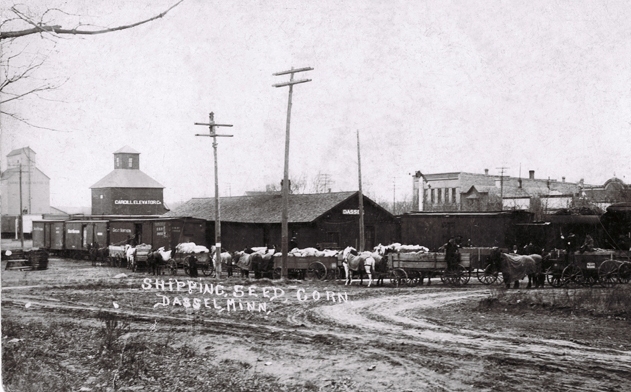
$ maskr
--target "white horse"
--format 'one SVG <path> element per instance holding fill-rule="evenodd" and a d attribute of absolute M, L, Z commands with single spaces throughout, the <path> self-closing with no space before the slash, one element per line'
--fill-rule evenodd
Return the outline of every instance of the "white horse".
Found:
<path fill-rule="evenodd" d="M 345 285 L 352 285 L 352 272 L 359 272 L 360 278 L 360 286 L 363 279 L 363 272 L 367 273 L 369 280 L 368 287 L 370 287 L 373 281 L 372 276 L 375 270 L 376 262 L 375 257 L 369 252 L 364 252 L 358 255 L 357 251 L 352 247 L 346 247 L 342 254 L 343 264 L 346 276 Z"/>
<path fill-rule="evenodd" d="M 172 250 L 166 251 L 165 252 L 165 247 L 161 247 L 156 250 L 156 251 L 160 253 L 163 262 L 167 262 L 167 261 L 171 260 L 172 252 Z"/>
<path fill-rule="evenodd" d="M 225 251 L 220 253 L 220 261 L 222 265 L 226 265 L 227 266 L 232 264 L 232 256 L 229 252 Z M 214 244 L 211 248 L 210 252 L 212 256 L 213 264 L 215 270 L 218 270 L 218 264 L 216 258 L 216 247 Z"/>
<path fill-rule="evenodd" d="M 126 248 L 125 252 L 127 263 L 127 267 L 130 268 L 132 267 L 135 260 L 135 258 L 136 248 L 126 244 Z"/>

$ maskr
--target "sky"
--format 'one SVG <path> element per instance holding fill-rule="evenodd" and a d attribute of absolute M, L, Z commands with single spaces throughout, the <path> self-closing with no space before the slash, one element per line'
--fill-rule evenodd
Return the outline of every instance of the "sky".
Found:
<path fill-rule="evenodd" d="M 212 139 L 194 136 L 209 130 L 193 123 L 208 121 L 208 112 L 215 112 L 215 122 L 234 125 L 218 132 L 235 136 L 217 139 L 220 196 L 236 196 L 280 182 L 283 176 L 288 89 L 272 87 L 290 78 L 272 74 L 294 68 L 311 67 L 315 69 L 295 76 L 313 81 L 294 86 L 291 112 L 289 178 L 329 175 L 332 191 L 358 190 L 357 133 L 360 139 L 362 190 L 375 201 L 410 200 L 413 173 L 464 172 L 499 174 L 503 166 L 507 175 L 518 177 L 534 169 L 536 177 L 599 184 L 614 176 L 631 183 L 631 4 L 625 1 L 398 1 L 342 0 L 215 1 L 185 0 L 160 19 L 125 31 L 93 36 L 29 36 L 2 43 L 3 64 L 11 58 L 10 73 L 34 61 L 46 60 L 28 79 L 15 83 L 12 92 L 20 92 L 49 83 L 58 87 L 3 105 L 2 110 L 19 116 L 29 123 L 0 115 L 1 170 L 6 169 L 6 155 L 14 149 L 29 146 L 37 153 L 37 165 L 50 179 L 52 206 L 90 206 L 90 187 L 113 170 L 113 152 L 127 145 L 140 152 L 140 169 L 163 185 L 166 204 L 215 195 Z M 177 0 L 39 0 L 35 6 L 15 5 L 38 19 L 48 8 L 44 22 L 71 28 L 79 23 L 111 27 L 150 18 L 169 8 Z M 3 31 L 24 25 L 5 22 Z M 3 7 L 2 21 L 12 15 Z"/>

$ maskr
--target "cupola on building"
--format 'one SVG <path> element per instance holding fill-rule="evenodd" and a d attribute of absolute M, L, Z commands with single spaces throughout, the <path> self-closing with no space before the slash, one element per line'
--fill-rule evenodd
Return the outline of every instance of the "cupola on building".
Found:
<path fill-rule="evenodd" d="M 90 187 L 92 195 L 92 215 L 162 215 L 168 211 L 164 204 L 163 197 L 164 186 L 140 170 L 140 153 L 129 146 L 125 146 L 114 153 L 114 170 Z"/>

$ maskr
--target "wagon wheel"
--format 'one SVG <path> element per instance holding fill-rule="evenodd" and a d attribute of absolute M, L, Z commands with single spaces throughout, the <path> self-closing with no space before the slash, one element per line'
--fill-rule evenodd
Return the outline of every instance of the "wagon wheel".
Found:
<path fill-rule="evenodd" d="M 549 267 L 546 271 L 547 279 L 550 285 L 554 287 L 560 287 L 564 284 L 561 278 L 562 273 L 559 273 L 558 270 L 552 267 Z"/>
<path fill-rule="evenodd" d="M 177 275 L 177 270 L 178 268 L 177 261 L 173 260 L 172 259 L 169 263 L 168 268 L 169 268 L 172 275 Z"/>
<path fill-rule="evenodd" d="M 407 286 L 411 287 L 419 285 L 421 280 L 421 276 L 420 272 L 416 271 L 411 271 L 408 276 L 408 278 L 406 282 Z"/>
<path fill-rule="evenodd" d="M 335 280 L 337 279 L 338 269 L 336 268 L 330 268 L 332 269 L 327 269 L 327 274 L 325 278 L 328 280 Z"/>
<path fill-rule="evenodd" d="M 618 268 L 618 272 L 617 277 L 619 282 L 622 283 L 629 283 L 630 280 L 631 282 L 631 263 L 624 261 Z"/>
<path fill-rule="evenodd" d="M 613 287 L 618 281 L 618 273 L 619 263 L 614 260 L 607 260 L 600 264 L 598 271 L 598 280 L 599 284 L 603 287 Z"/>
<path fill-rule="evenodd" d="M 565 286 L 576 285 L 584 285 L 585 281 L 582 270 L 579 268 L 571 264 L 564 268 L 561 277 L 562 284 Z"/>
<path fill-rule="evenodd" d="M 207 276 L 215 277 L 216 275 L 216 271 L 214 268 L 214 266 L 209 263 L 210 264 L 202 264 L 200 267 L 201 270 L 204 275 Z"/>
<path fill-rule="evenodd" d="M 281 278 L 282 274 L 282 270 L 281 267 L 276 267 L 278 268 L 274 268 L 273 273 L 273 279 L 277 280 Z"/>
<path fill-rule="evenodd" d="M 470 280 L 471 276 L 471 271 L 463 266 L 459 264 L 458 267 L 460 271 L 458 278 L 459 278 L 459 284 L 464 285 L 468 284 Z"/>
<path fill-rule="evenodd" d="M 454 269 L 446 269 L 442 271 L 441 278 L 442 282 L 450 286 L 456 286 L 460 285 L 460 276 L 461 272 L 460 269 L 455 267 Z"/>
<path fill-rule="evenodd" d="M 307 274 L 308 279 L 315 280 L 319 280 L 321 281 L 325 279 L 327 275 L 327 269 L 325 265 L 319 261 L 315 261 L 308 265 Z"/>
<path fill-rule="evenodd" d="M 486 285 L 490 285 L 496 281 L 498 277 L 492 265 L 488 265 L 484 270 L 479 270 L 481 269 L 476 270 L 477 279 L 482 283 Z"/>
<path fill-rule="evenodd" d="M 397 268 L 391 271 L 390 280 L 391 284 L 395 287 L 399 287 L 406 283 L 408 279 L 408 276 L 404 269 L 398 268 Z"/>

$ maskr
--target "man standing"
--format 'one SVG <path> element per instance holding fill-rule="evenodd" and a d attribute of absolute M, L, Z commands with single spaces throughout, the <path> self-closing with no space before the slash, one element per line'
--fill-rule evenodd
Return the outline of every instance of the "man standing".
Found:
<path fill-rule="evenodd" d="M 456 243 L 454 238 L 452 238 L 444 245 L 445 253 L 445 261 L 446 259 L 448 269 L 451 270 L 457 265 L 458 261 L 458 247 Z"/>

